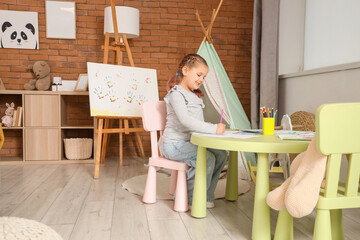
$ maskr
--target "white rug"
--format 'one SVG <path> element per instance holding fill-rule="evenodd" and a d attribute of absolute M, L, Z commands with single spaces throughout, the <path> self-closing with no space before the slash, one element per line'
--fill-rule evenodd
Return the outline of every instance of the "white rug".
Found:
<path fill-rule="evenodd" d="M 157 172 L 157 199 L 160 200 L 173 199 L 173 196 L 168 193 L 170 184 L 170 174 L 166 173 L 161 170 Z M 143 196 L 146 180 L 147 175 L 140 175 L 129 179 L 122 183 L 122 187 L 132 193 L 138 195 Z M 225 196 L 226 182 L 226 178 L 224 179 L 219 179 L 215 192 L 215 199 L 224 198 Z M 249 182 L 241 179 L 239 179 L 238 184 L 238 191 L 239 195 L 247 192 L 250 190 L 250 186 Z"/>
<path fill-rule="evenodd" d="M 48 226 L 42 223 L 38 222 L 34 220 L 15 217 L 9 217 L 3 216 L 5 217 L 0 217 L 0 239 L 5 240 L 23 240 L 27 239 L 46 240 L 64 240 L 58 233 Z"/>

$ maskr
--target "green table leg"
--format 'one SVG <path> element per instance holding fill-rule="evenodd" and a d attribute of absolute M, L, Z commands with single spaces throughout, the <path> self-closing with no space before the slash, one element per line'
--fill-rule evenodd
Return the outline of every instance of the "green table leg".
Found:
<path fill-rule="evenodd" d="M 230 155 L 229 160 L 227 175 L 226 190 L 226 194 L 225 198 L 228 200 L 232 201 L 236 201 L 238 198 L 238 152 L 234 151 L 230 151 Z"/>
<path fill-rule="evenodd" d="M 202 147 L 199 146 L 198 149 L 196 166 L 195 173 L 195 178 L 192 204 L 191 215 L 196 218 L 202 218 L 206 217 L 206 177 L 206 148 Z"/>
<path fill-rule="evenodd" d="M 293 218 L 288 212 L 286 209 L 279 211 L 274 238 L 274 240 L 293 240 Z"/>
<path fill-rule="evenodd" d="M 269 165 L 268 160 L 268 154 L 264 153 L 259 153 L 258 156 L 257 166 L 256 183 L 255 189 L 254 210 L 253 218 L 252 239 L 255 240 L 271 240 L 270 215 L 270 209 L 266 202 L 266 197 L 269 191 L 269 174 L 268 169 Z"/>

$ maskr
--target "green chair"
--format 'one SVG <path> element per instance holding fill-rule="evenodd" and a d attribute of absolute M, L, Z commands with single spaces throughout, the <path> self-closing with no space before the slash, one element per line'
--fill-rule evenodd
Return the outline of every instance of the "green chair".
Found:
<path fill-rule="evenodd" d="M 353 208 L 360 208 L 359 178 L 360 174 L 360 126 L 359 122 L 360 116 L 360 103 L 340 103 L 338 104 L 326 104 L 319 107 L 316 113 L 316 142 L 318 150 L 325 155 L 328 155 L 325 187 L 321 189 L 319 199 L 316 208 L 317 209 L 313 236 L 313 239 L 318 240 L 345 239 L 342 215 L 342 209 Z M 286 210 L 281 210 L 279 215 L 274 239 L 279 240 L 281 239 L 288 240 L 293 240 L 293 219 Z M 346 154 L 348 158 L 347 178 L 345 184 L 339 181 L 341 161 L 343 154 Z"/>

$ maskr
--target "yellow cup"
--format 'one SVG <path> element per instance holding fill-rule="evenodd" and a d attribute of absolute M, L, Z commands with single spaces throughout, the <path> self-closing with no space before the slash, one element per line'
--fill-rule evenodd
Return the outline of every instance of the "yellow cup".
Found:
<path fill-rule="evenodd" d="M 263 135 L 274 135 L 275 118 L 263 118 Z"/>

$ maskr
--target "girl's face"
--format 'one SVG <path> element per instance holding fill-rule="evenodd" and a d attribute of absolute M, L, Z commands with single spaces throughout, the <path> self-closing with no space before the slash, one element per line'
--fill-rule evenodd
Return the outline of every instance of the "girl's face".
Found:
<path fill-rule="evenodd" d="M 184 66 L 182 70 L 183 76 L 182 81 L 181 79 L 180 85 L 185 89 L 189 91 L 192 91 L 198 89 L 203 83 L 206 76 L 208 72 L 208 68 L 205 64 L 197 63 L 191 68 Z"/>

